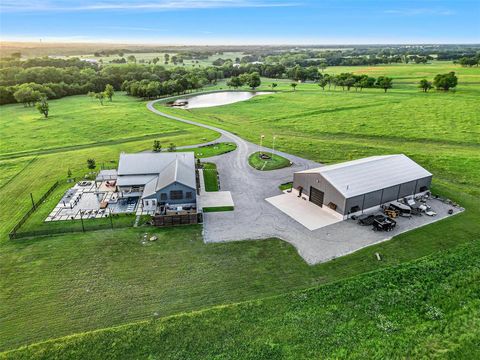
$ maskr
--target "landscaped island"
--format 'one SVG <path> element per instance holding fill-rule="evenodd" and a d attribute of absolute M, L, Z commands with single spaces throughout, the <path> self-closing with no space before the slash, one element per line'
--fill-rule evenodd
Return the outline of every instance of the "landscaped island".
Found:
<path fill-rule="evenodd" d="M 258 170 L 265 171 L 280 169 L 291 165 L 291 161 L 279 155 L 271 153 L 264 152 L 256 152 L 250 155 L 248 159 L 249 165 Z"/>

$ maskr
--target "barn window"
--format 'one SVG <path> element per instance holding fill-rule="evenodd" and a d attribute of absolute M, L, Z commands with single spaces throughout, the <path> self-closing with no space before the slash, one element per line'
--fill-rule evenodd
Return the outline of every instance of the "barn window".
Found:
<path fill-rule="evenodd" d="M 170 191 L 170 199 L 173 200 L 179 200 L 183 199 L 183 191 L 181 190 L 174 190 Z"/>
<path fill-rule="evenodd" d="M 161 193 L 160 198 L 162 200 L 167 200 L 167 194 L 165 193 Z"/>
<path fill-rule="evenodd" d="M 192 199 L 192 192 L 186 192 L 186 199 Z"/>

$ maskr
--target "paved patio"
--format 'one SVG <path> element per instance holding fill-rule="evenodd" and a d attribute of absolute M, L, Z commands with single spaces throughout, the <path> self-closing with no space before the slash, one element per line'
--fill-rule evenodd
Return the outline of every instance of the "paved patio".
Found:
<path fill-rule="evenodd" d="M 265 199 L 268 202 L 284 213 L 304 226 L 309 230 L 315 230 L 341 221 L 344 219 L 341 215 L 330 209 L 325 207 L 320 207 L 309 201 L 306 196 L 299 197 L 297 191 L 293 190 L 292 192 L 288 192 L 272 197 Z"/>

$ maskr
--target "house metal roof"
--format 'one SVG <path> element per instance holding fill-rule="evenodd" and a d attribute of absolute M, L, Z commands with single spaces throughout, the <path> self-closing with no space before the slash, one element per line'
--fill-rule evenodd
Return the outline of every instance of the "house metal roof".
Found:
<path fill-rule="evenodd" d="M 297 173 L 315 173 L 320 174 L 346 198 L 349 198 L 404 183 L 431 176 L 433 175 L 404 154 L 394 154 L 396 155 L 375 156 L 302 171 Z"/>
<path fill-rule="evenodd" d="M 119 176 L 117 179 L 117 185 L 120 186 L 142 186 L 146 184 L 152 180 L 152 179 L 156 179 L 159 175 L 152 174 L 150 175 L 127 175 Z"/>
<path fill-rule="evenodd" d="M 177 159 L 193 166 L 194 167 L 194 152 L 161 152 L 159 153 L 136 153 L 132 154 L 122 153 L 120 155 L 118 170 L 118 175 L 141 175 L 154 174 L 158 175 L 164 168 L 174 160 Z"/>
<path fill-rule="evenodd" d="M 149 153 L 127 154 L 123 153 L 120 155 L 117 185 L 122 186 L 139 185 L 144 186 L 143 198 L 154 194 L 158 191 L 175 182 L 177 182 L 194 189 L 196 188 L 195 167 L 194 152 L 179 152 L 177 153 Z"/>
<path fill-rule="evenodd" d="M 115 180 L 117 177 L 117 170 L 115 169 L 104 169 L 106 170 L 101 170 L 98 174 L 96 178 L 96 181 L 113 180 Z"/>

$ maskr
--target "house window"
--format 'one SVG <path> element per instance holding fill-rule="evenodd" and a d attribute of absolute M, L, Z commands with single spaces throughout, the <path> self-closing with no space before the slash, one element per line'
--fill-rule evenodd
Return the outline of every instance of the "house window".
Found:
<path fill-rule="evenodd" d="M 167 194 L 165 193 L 161 193 L 160 198 L 160 200 L 167 200 Z"/>
<path fill-rule="evenodd" d="M 192 199 L 192 192 L 186 192 L 186 199 Z"/>
<path fill-rule="evenodd" d="M 183 191 L 181 190 L 174 190 L 170 191 L 170 199 L 173 200 L 179 200 L 183 199 Z"/>
<path fill-rule="evenodd" d="M 149 206 L 149 204 L 148 200 L 145 200 L 145 206 Z"/>

